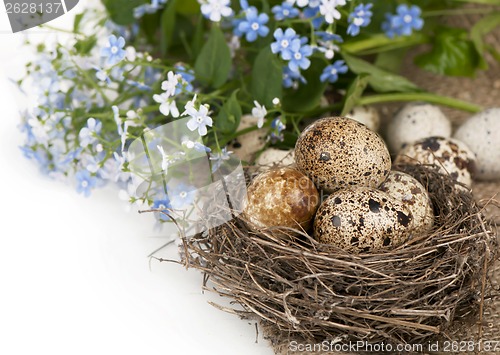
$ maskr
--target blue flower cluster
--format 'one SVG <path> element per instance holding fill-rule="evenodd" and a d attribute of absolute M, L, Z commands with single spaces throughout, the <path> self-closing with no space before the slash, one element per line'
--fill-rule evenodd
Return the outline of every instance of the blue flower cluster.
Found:
<path fill-rule="evenodd" d="M 414 30 L 421 30 L 424 24 L 423 18 L 422 20 L 421 15 L 421 10 L 418 6 L 414 5 L 410 7 L 405 4 L 402 4 L 397 7 L 396 14 L 386 14 L 386 21 L 383 23 L 382 28 L 383 30 L 389 38 L 393 38 L 397 36 L 408 36 L 412 34 Z"/>

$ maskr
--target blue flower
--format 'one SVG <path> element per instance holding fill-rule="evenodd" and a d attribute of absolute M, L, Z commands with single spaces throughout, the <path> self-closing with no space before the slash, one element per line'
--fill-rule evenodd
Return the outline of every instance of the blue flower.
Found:
<path fill-rule="evenodd" d="M 396 15 L 386 14 L 386 21 L 382 25 L 382 29 L 388 37 L 392 38 L 396 36 L 408 36 L 412 34 L 413 30 L 421 30 L 424 24 L 424 22 L 421 17 L 421 10 L 418 6 L 414 5 L 410 7 L 404 4 L 398 6 Z"/>
<path fill-rule="evenodd" d="M 281 5 L 277 5 L 272 8 L 272 11 L 276 20 L 281 21 L 285 19 L 289 19 L 293 18 L 298 17 L 299 13 L 299 10 L 293 6 L 294 5 L 289 2 L 285 1 Z"/>
<path fill-rule="evenodd" d="M 122 37 L 117 38 L 114 34 L 108 37 L 109 45 L 101 49 L 101 57 L 107 57 L 107 65 L 114 65 L 118 63 L 124 59 L 126 55 L 126 51 L 122 48 L 125 46 L 125 39 Z"/>
<path fill-rule="evenodd" d="M 324 82 L 329 81 L 327 82 L 333 83 L 337 81 L 339 73 L 345 74 L 348 70 L 348 68 L 346 64 L 345 66 L 345 61 L 341 60 L 336 60 L 332 65 L 328 65 L 323 71 L 323 72 L 320 77 L 320 81 Z"/>
<path fill-rule="evenodd" d="M 172 211 L 168 210 L 172 208 L 170 200 L 166 197 L 162 199 L 158 199 L 154 200 L 152 208 L 159 211 L 154 214 L 156 218 L 161 221 L 166 222 L 170 221 L 171 219 L 168 215 L 172 213 L 170 212 Z"/>
<path fill-rule="evenodd" d="M 160 6 L 165 4 L 167 0 L 152 0 L 150 4 L 144 4 L 134 8 L 134 17 L 136 18 L 140 18 L 146 14 L 151 14 L 155 13 L 162 8 L 162 6 Z"/>
<path fill-rule="evenodd" d="M 321 16 L 320 11 L 319 2 L 313 4 L 312 0 L 311 2 L 310 0 L 309 6 L 303 10 L 303 14 L 306 19 L 312 19 L 312 23 L 314 28 L 317 29 L 325 22 L 324 17 L 325 16 Z"/>
<path fill-rule="evenodd" d="M 174 66 L 174 68 L 176 73 L 181 76 L 181 83 L 184 88 L 185 91 L 189 93 L 193 92 L 194 90 L 192 83 L 195 79 L 194 71 L 191 69 L 186 69 L 183 65 L 179 64 L 178 64 Z M 180 87 L 176 89 L 175 95 L 179 95 L 182 91 L 182 87 L 181 89 Z"/>
<path fill-rule="evenodd" d="M 313 51 L 312 47 L 306 44 L 301 46 L 298 50 L 294 52 L 291 59 L 288 64 L 291 71 L 297 72 L 301 69 L 305 70 L 309 67 L 311 63 L 308 57 L 312 55 Z M 302 43 L 304 42 L 302 39 Z"/>
<path fill-rule="evenodd" d="M 95 187 L 97 183 L 97 179 L 94 175 L 93 177 L 88 170 L 82 170 L 78 172 L 75 175 L 77 181 L 77 185 L 76 189 L 78 193 L 83 193 L 85 197 L 86 197 L 90 196 L 91 190 L 91 189 Z"/>
<path fill-rule="evenodd" d="M 245 34 L 245 37 L 248 42 L 254 42 L 258 36 L 265 37 L 269 34 L 269 28 L 265 25 L 269 20 L 269 16 L 264 13 L 259 14 L 255 7 L 249 7 L 245 12 L 245 18 L 238 25 L 238 31 L 241 35 Z"/>
<path fill-rule="evenodd" d="M 211 170 L 213 174 L 214 173 L 220 168 L 223 162 L 229 160 L 230 156 L 233 152 L 227 150 L 227 147 L 224 147 L 221 151 L 214 154 L 211 154 L 209 160 L 213 161 Z"/>
<path fill-rule="evenodd" d="M 291 28 L 286 29 L 284 33 L 281 28 L 275 29 L 274 35 L 276 42 L 271 43 L 271 48 L 273 53 L 280 53 L 282 58 L 285 60 L 291 60 L 294 52 L 297 52 L 300 48 L 301 44 L 300 40 L 295 31 Z"/>
<path fill-rule="evenodd" d="M 277 141 L 282 141 L 284 140 L 284 136 L 283 131 L 285 130 L 286 126 L 283 122 L 280 116 L 272 121 L 271 126 L 270 138 L 273 143 Z"/>
<path fill-rule="evenodd" d="M 349 16 L 348 21 L 349 21 L 349 25 L 347 30 L 347 34 L 354 36 L 358 35 L 360 31 L 360 27 L 365 27 L 369 25 L 371 21 L 371 18 L 373 14 L 371 10 L 374 4 L 370 3 L 365 5 L 363 4 L 358 5 L 354 10 Z"/>
<path fill-rule="evenodd" d="M 100 121 L 93 118 L 89 118 L 87 121 L 87 125 L 80 130 L 79 134 L 79 138 L 80 146 L 84 148 L 91 144 L 92 144 L 96 141 L 96 137 L 100 132 L 102 128 L 102 124 Z"/>
<path fill-rule="evenodd" d="M 283 71 L 283 87 L 288 88 L 297 87 L 299 81 L 303 83 L 307 83 L 306 79 L 299 73 L 301 72 L 292 72 L 288 66 L 284 66 Z"/>
<path fill-rule="evenodd" d="M 318 38 L 319 40 L 327 42 L 333 41 L 341 43 L 343 43 L 343 38 L 339 35 L 331 32 L 325 31 L 316 31 L 315 34 Z"/>
<path fill-rule="evenodd" d="M 170 198 L 171 206 L 175 209 L 185 209 L 193 204 L 194 200 L 196 196 L 196 189 L 192 186 L 188 185 L 184 183 L 179 183 L 173 188 L 168 190 L 168 194 Z"/>

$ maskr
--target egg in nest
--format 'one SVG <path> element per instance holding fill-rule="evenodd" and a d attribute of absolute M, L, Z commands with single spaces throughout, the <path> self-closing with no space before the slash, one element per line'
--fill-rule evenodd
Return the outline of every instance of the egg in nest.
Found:
<path fill-rule="evenodd" d="M 311 225 L 316 211 L 319 205 L 320 200 L 318 191 L 310 179 L 299 171 L 293 168 L 287 167 L 269 170 L 259 174 L 251 183 L 247 190 L 247 198 L 244 205 L 243 214 L 247 220 L 257 227 L 262 228 L 277 226 L 308 229 Z"/>
<path fill-rule="evenodd" d="M 336 191 L 323 202 L 317 212 L 314 222 L 314 237 L 321 243 L 330 244 L 354 253 L 375 251 L 393 248 L 403 243 L 408 239 L 413 218 L 408 208 L 401 202 L 382 191 L 372 188 L 357 186 Z"/>
<path fill-rule="evenodd" d="M 431 200 L 427 189 L 417 180 L 408 174 L 397 171 L 391 171 L 389 175 L 379 188 L 379 190 L 386 192 L 386 193 L 407 206 L 413 217 L 412 231 L 415 233 L 421 233 L 428 232 L 432 227 L 434 223 L 434 213 Z"/>
<path fill-rule="evenodd" d="M 295 159 L 297 168 L 312 179 L 317 186 L 327 192 L 332 192 L 338 189 L 354 185 L 359 185 L 371 187 L 378 187 L 385 179 L 391 169 L 391 160 L 389 152 L 382 138 L 364 125 L 352 119 L 341 117 L 332 117 L 318 120 L 306 127 L 297 140 L 295 150 Z"/>

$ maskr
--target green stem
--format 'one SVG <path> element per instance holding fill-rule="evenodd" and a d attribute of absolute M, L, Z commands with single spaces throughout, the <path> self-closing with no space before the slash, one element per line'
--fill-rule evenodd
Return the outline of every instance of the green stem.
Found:
<path fill-rule="evenodd" d="M 481 106 L 460 100 L 444 96 L 437 95 L 429 93 L 397 93 L 393 94 L 374 95 L 362 97 L 358 102 L 359 105 L 366 105 L 382 103 L 404 101 L 424 101 L 457 109 L 474 113 L 480 112 L 483 108 Z"/>
<path fill-rule="evenodd" d="M 365 51 L 377 49 L 378 52 L 380 48 L 388 46 L 392 49 L 396 47 L 400 48 L 412 46 L 419 44 L 427 43 L 429 40 L 428 36 L 424 35 L 420 33 L 416 33 L 410 36 L 404 36 L 393 38 L 392 39 L 383 34 L 374 35 L 366 39 L 356 41 L 347 43 L 341 45 L 341 50 L 345 51 L 349 53 L 358 54 Z"/>
<path fill-rule="evenodd" d="M 439 10 L 424 12 L 421 17 L 445 16 L 450 16 L 459 15 L 457 16 L 468 14 L 488 14 L 492 12 L 492 9 L 488 7 L 489 8 L 477 8 L 463 9 L 465 8 L 455 9 Z"/>

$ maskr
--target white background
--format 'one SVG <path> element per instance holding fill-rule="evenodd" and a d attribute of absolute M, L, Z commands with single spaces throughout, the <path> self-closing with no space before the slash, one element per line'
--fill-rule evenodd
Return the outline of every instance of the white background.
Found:
<path fill-rule="evenodd" d="M 152 216 L 140 215 L 135 212 L 126 212 L 124 203 L 118 199 L 116 190 L 109 188 L 95 192 L 88 200 L 75 192 L 74 187 L 53 181 L 41 175 L 34 163 L 25 159 L 19 149 L 24 139 L 17 128 L 19 121 L 19 110 L 28 98 L 20 98 L 7 77 L 19 78 L 32 52 L 21 45 L 26 35 L 39 40 L 54 35 L 38 29 L 20 34 L 11 34 L 3 4 L 0 0 L 0 174 L 1 197 L 0 214 L 0 354 L 12 355 L 43 354 L 58 355 L 99 354 L 273 354 L 267 342 L 261 338 L 256 344 L 255 324 L 218 310 L 207 304 L 209 300 L 223 302 L 216 295 L 201 292 L 202 275 L 194 270 L 187 271 L 177 264 L 150 262 L 147 256 L 166 241 L 169 233 L 154 231 Z M 71 14 L 49 23 L 57 28 L 71 23 Z M 178 259 L 176 247 L 169 247 L 162 255 Z M 80 3 L 71 13 L 83 11 Z"/>

